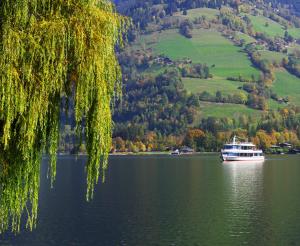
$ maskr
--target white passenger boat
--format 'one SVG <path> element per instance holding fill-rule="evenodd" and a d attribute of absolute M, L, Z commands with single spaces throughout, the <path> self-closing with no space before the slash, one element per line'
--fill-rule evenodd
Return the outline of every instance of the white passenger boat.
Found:
<path fill-rule="evenodd" d="M 257 149 L 256 147 L 253 143 L 249 142 L 243 142 L 237 141 L 237 137 L 235 135 L 231 143 L 225 144 L 222 150 L 221 151 L 221 157 L 223 161 L 264 161 L 265 159 L 264 155 L 262 150 Z"/>

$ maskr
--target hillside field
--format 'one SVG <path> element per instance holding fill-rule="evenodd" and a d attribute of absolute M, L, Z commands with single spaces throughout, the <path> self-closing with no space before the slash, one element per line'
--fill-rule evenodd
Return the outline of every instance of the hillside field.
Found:
<path fill-rule="evenodd" d="M 241 82 L 231 81 L 220 78 L 207 79 L 187 78 L 183 78 L 183 81 L 185 88 L 188 92 L 195 93 L 200 93 L 204 91 L 206 91 L 213 95 L 218 91 L 223 91 L 221 92 L 225 95 L 241 92 L 241 90 L 237 89 L 243 84 Z"/>
<path fill-rule="evenodd" d="M 249 108 L 246 105 L 230 104 L 212 103 L 206 102 L 201 102 L 201 107 L 202 105 L 201 111 L 200 118 L 215 117 L 220 118 L 225 117 L 229 117 L 233 118 L 238 117 L 244 115 L 256 117 L 260 115 L 263 112 L 261 111 Z"/>
<path fill-rule="evenodd" d="M 284 28 L 278 23 L 268 18 L 261 15 L 255 16 L 248 14 L 247 15 L 250 19 L 252 24 L 255 31 L 258 32 L 264 33 L 271 37 L 279 36 L 283 37 L 284 35 Z"/>
<path fill-rule="evenodd" d="M 209 20 L 216 18 L 219 13 L 219 10 L 208 8 L 197 8 L 195 9 L 191 9 L 187 11 L 187 15 L 183 15 L 182 12 L 183 11 L 175 13 L 174 16 L 178 17 L 185 18 L 192 20 L 193 20 L 196 18 L 205 16 L 204 17 Z"/>
<path fill-rule="evenodd" d="M 145 36 L 142 41 L 146 47 L 151 47 L 155 54 L 164 54 L 173 60 L 177 60 L 185 58 L 190 58 L 195 63 L 205 63 L 211 67 L 211 73 L 216 76 L 226 78 L 230 76 L 236 77 L 240 75 L 249 78 L 253 75 L 257 77 L 260 73 L 257 69 L 253 67 L 250 61 L 245 53 L 215 30 L 197 29 L 193 31 L 193 38 L 188 39 L 179 34 L 177 30 L 169 30 Z"/>
<path fill-rule="evenodd" d="M 293 104 L 300 106 L 300 79 L 284 70 L 285 71 L 280 71 L 276 73 L 276 79 L 272 88 L 274 92 L 276 92 L 279 96 L 284 97 L 288 96 Z"/>
<path fill-rule="evenodd" d="M 192 30 L 192 38 L 187 38 L 180 34 L 178 29 L 171 29 L 154 32 L 149 34 L 140 36 L 135 44 L 130 48 L 137 50 L 151 50 L 154 55 L 164 55 L 174 61 L 182 60 L 187 58 L 192 60 L 193 65 L 199 63 L 208 65 L 213 78 L 209 79 L 183 78 L 184 88 L 190 93 L 200 93 L 206 91 L 213 95 L 220 90 L 224 96 L 231 95 L 242 92 L 247 93 L 239 88 L 243 87 L 243 82 L 227 80 L 228 77 L 241 77 L 251 79 L 253 75 L 256 79 L 261 75 L 261 71 L 253 66 L 247 54 L 243 51 L 243 47 L 237 46 L 230 40 L 223 36 L 219 29 L 206 29 L 197 27 Z M 280 97 L 284 97 L 289 96 L 291 103 L 300 105 L 300 79 L 283 70 L 279 70 L 275 72 L 276 79 L 272 86 L 272 90 Z M 219 117 L 245 114 L 246 115 L 258 115 L 262 113 L 261 111 L 252 109 L 244 105 L 228 104 L 221 104 L 205 102 L 201 102 L 201 111 L 199 118 L 211 116 Z M 247 14 L 250 19 L 255 31 L 265 33 L 271 37 L 279 36 L 283 37 L 285 30 L 282 25 L 260 14 L 256 16 Z M 204 16 L 208 20 L 216 18 L 220 11 L 218 10 L 206 8 L 187 10 L 187 15 L 183 15 L 182 11 L 174 14 L 174 18 L 186 18 L 193 20 L 198 17 Z M 288 55 L 280 52 L 265 50 L 263 46 L 259 52 L 262 59 L 281 64 L 282 59 L 288 57 Z M 236 32 L 234 37 L 245 40 L 245 44 L 256 43 L 256 39 L 244 33 Z M 156 75 L 166 69 L 166 67 L 154 65 L 143 72 Z M 288 106 L 285 104 L 281 104 L 269 98 L 268 103 L 270 109 L 276 109 Z M 288 28 L 289 33 L 295 38 L 300 37 L 300 28 Z M 300 45 L 293 43 L 287 51 L 291 52 L 296 49 L 300 49 Z"/>
<path fill-rule="evenodd" d="M 236 32 L 236 36 L 240 39 L 243 39 L 244 40 L 246 44 L 252 43 L 256 41 L 254 38 L 244 33 L 238 32 Z"/>
<path fill-rule="evenodd" d="M 261 15 L 254 16 L 254 15 L 247 14 L 247 15 L 250 19 L 252 24 L 255 31 L 258 32 L 264 33 L 271 37 L 277 37 L 275 36 L 283 37 L 286 30 L 285 30 L 284 26 L 276 22 L 271 19 Z M 296 28 L 292 27 L 287 29 L 288 33 L 294 37 L 295 38 L 300 38 L 300 28 Z"/>
<path fill-rule="evenodd" d="M 265 59 L 270 61 L 271 62 L 281 63 L 281 62 L 283 58 L 287 58 L 287 55 L 282 53 L 271 51 L 265 50 L 263 50 L 259 52 L 261 55 L 262 59 Z"/>

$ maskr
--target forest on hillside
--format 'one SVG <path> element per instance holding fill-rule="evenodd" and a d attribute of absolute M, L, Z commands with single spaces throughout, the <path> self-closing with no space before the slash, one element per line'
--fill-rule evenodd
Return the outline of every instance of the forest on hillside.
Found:
<path fill-rule="evenodd" d="M 123 75 L 123 99 L 115 103 L 113 141 L 112 151 L 122 152 L 161 151 L 188 146 L 198 151 L 218 151 L 224 142 L 230 139 L 235 134 L 245 138 L 251 138 L 257 145 L 266 150 L 271 146 L 285 142 L 291 142 L 296 148 L 300 146 L 300 107 L 297 93 L 300 87 L 300 65 L 300 50 L 297 43 L 300 38 L 300 20 L 296 15 L 294 2 L 282 1 L 242 1 L 232 0 L 224 1 L 188 0 L 184 1 L 152 0 L 148 1 L 116 1 L 117 8 L 122 14 L 132 17 L 133 25 L 127 36 L 128 43 L 124 49 L 119 49 L 119 60 Z M 75 130 L 71 123 L 63 126 L 60 146 L 61 151 L 71 150 L 75 152 L 85 150 L 84 142 L 78 146 L 74 144 L 73 134 Z M 209 54 L 205 54 L 204 49 L 213 49 Z M 222 60 L 222 56 L 231 60 Z M 188 47 L 196 47 L 194 50 Z"/>

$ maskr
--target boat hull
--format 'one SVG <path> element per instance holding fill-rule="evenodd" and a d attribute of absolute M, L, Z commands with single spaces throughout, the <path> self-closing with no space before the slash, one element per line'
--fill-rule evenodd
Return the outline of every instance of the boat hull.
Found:
<path fill-rule="evenodd" d="M 221 157 L 223 161 L 252 161 L 256 162 L 257 161 L 264 161 L 265 159 L 265 157 L 263 156 L 258 156 L 248 157 L 232 156 L 226 156 L 222 155 Z"/>

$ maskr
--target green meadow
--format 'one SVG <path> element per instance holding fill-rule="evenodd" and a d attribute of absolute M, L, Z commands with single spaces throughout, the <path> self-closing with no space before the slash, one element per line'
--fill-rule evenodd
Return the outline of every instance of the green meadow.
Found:
<path fill-rule="evenodd" d="M 284 27 L 280 24 L 262 15 L 255 16 L 247 14 L 247 15 L 251 20 L 253 27 L 256 32 L 259 32 L 264 33 L 271 37 L 279 36 L 283 38 L 285 31 Z M 300 28 L 288 28 L 287 32 L 295 38 L 300 38 Z"/>
<path fill-rule="evenodd" d="M 271 37 L 280 36 L 282 37 L 283 36 L 285 31 L 284 32 L 283 26 L 282 26 L 278 23 L 268 18 L 261 15 L 257 16 L 249 15 L 250 14 L 246 15 L 249 17 L 252 23 L 253 27 L 256 32 L 259 32 L 264 33 Z"/>
<path fill-rule="evenodd" d="M 278 96 L 283 97 L 289 96 L 290 100 L 290 102 L 296 105 L 300 105 L 300 79 L 293 75 L 292 75 L 286 71 L 280 71 L 276 72 L 276 79 L 273 85 L 272 89 Z"/>
<path fill-rule="evenodd" d="M 189 92 L 194 93 L 200 93 L 206 91 L 213 95 L 218 91 L 220 91 L 225 95 L 242 92 L 238 88 L 244 84 L 240 82 L 226 80 L 221 78 L 206 79 L 188 78 L 183 78 L 183 81 L 185 89 Z"/>
<path fill-rule="evenodd" d="M 228 117 L 235 118 L 244 115 L 258 116 L 263 112 L 261 111 L 249 108 L 248 107 L 244 105 L 232 104 L 219 104 L 215 103 L 201 102 L 201 106 L 202 106 L 200 118 L 213 117 L 221 118 L 224 117 Z"/>
<path fill-rule="evenodd" d="M 238 32 L 236 32 L 236 37 L 238 37 L 240 39 L 246 40 L 245 41 L 246 44 L 252 43 L 257 41 L 252 37 L 244 33 Z"/>
<path fill-rule="evenodd" d="M 183 11 L 175 13 L 174 16 L 178 17 L 187 18 L 191 20 L 193 20 L 199 17 L 205 16 L 204 17 L 209 20 L 216 18 L 218 16 L 219 12 L 218 10 L 209 8 L 198 8 L 194 9 L 191 9 L 187 11 L 187 15 L 183 15 Z"/>
<path fill-rule="evenodd" d="M 151 47 L 156 54 L 163 54 L 169 57 L 173 60 L 177 60 L 185 58 L 190 58 L 195 63 L 205 63 L 211 67 L 211 73 L 216 76 L 226 78 L 230 76 L 236 77 L 240 75 L 249 78 L 253 75 L 258 76 L 260 71 L 253 67 L 246 53 L 242 52 L 241 48 L 236 46 L 215 30 L 210 30 L 198 29 L 193 31 L 193 38 L 190 39 L 186 38 L 179 34 L 177 30 L 169 30 L 145 36 L 141 46 Z"/>
<path fill-rule="evenodd" d="M 262 59 L 265 59 L 271 62 L 281 63 L 279 62 L 281 62 L 283 58 L 287 58 L 287 55 L 282 53 L 271 51 L 265 50 L 260 51 L 259 52 L 261 55 Z"/>
<path fill-rule="evenodd" d="M 192 38 L 189 39 L 179 34 L 178 30 L 172 29 L 153 33 L 146 35 L 142 35 L 136 44 L 132 46 L 135 49 L 151 49 L 155 55 L 164 55 L 173 60 L 191 59 L 194 64 L 199 63 L 208 65 L 213 78 L 209 79 L 183 78 L 184 88 L 190 93 L 200 93 L 206 91 L 213 95 L 220 90 L 224 96 L 242 92 L 239 88 L 244 84 L 241 82 L 227 80 L 228 77 L 236 77 L 241 76 L 245 78 L 250 78 L 253 74 L 257 79 L 261 72 L 253 66 L 249 58 L 242 48 L 235 45 L 218 31 L 213 29 L 194 29 L 192 32 Z M 275 72 L 276 79 L 272 86 L 272 90 L 280 97 L 285 97 L 288 95 L 292 104 L 300 105 L 300 79 L 290 74 L 284 70 Z M 208 103 L 209 102 L 201 102 L 202 108 L 198 115 L 199 119 L 203 117 L 213 116 L 218 117 L 246 115 L 259 115 L 262 111 L 251 109 L 244 105 Z M 262 32 L 272 37 L 284 35 L 284 31 L 283 26 L 272 20 L 261 15 L 257 16 L 248 15 L 252 22 L 255 31 Z M 186 16 L 178 12 L 173 16 L 177 18 L 188 18 L 193 19 L 204 15 L 207 19 L 211 19 L 218 15 L 219 11 L 206 8 L 197 9 L 189 10 Z M 283 53 L 265 50 L 260 50 L 261 57 L 272 62 L 280 63 L 287 55 Z M 235 35 L 239 38 L 245 40 L 246 44 L 257 41 L 255 39 L 238 31 Z M 166 67 L 155 66 L 148 69 L 144 72 L 156 75 L 163 71 Z M 287 106 L 271 99 L 267 101 L 270 109 L 277 109 Z M 295 37 L 300 37 L 300 28 L 289 28 L 289 33 Z M 295 49 L 300 47 L 299 45 L 294 44 L 289 50 Z"/>
<path fill-rule="evenodd" d="M 277 110 L 285 107 L 288 105 L 285 103 L 280 103 L 272 99 L 269 99 L 268 101 L 268 105 L 270 110 Z"/>
<path fill-rule="evenodd" d="M 294 38 L 299 39 L 300 39 L 300 28 L 289 28 L 288 31 L 288 33 L 294 37 Z"/>

